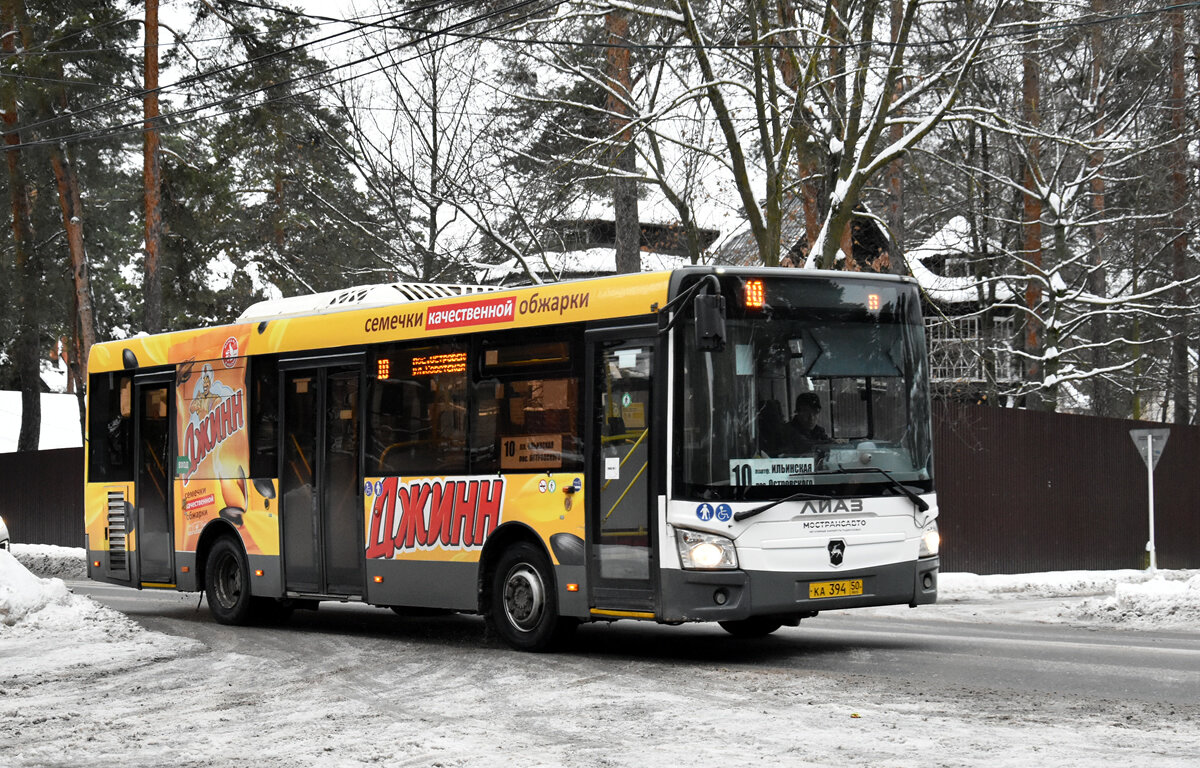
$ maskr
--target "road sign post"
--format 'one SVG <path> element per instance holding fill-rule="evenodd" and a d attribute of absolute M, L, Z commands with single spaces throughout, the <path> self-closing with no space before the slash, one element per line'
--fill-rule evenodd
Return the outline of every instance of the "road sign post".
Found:
<path fill-rule="evenodd" d="M 1157 428 L 1153 429 L 1132 429 L 1130 433 L 1135 445 L 1146 464 L 1147 468 L 1148 502 L 1148 523 L 1149 537 L 1145 548 L 1149 554 L 1149 571 L 1154 573 L 1157 569 L 1157 565 L 1155 541 L 1154 488 L 1153 478 L 1156 465 L 1166 444 L 1169 433 L 1169 428 Z"/>

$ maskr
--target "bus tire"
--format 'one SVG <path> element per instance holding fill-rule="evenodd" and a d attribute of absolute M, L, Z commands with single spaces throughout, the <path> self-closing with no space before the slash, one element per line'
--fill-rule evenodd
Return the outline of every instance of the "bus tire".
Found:
<path fill-rule="evenodd" d="M 205 593 L 211 612 L 218 623 L 232 625 L 242 625 L 250 623 L 253 617 L 255 602 L 250 593 L 249 567 L 240 546 L 231 537 L 223 536 L 214 543 L 208 554 L 205 571 Z"/>
<path fill-rule="evenodd" d="M 719 626 L 731 635 L 741 638 L 753 638 L 764 637 L 776 631 L 782 626 L 782 622 L 765 616 L 759 616 L 741 620 L 719 621 Z"/>
<path fill-rule="evenodd" d="M 488 616 L 489 624 L 506 643 L 517 650 L 539 652 L 552 649 L 574 628 L 575 622 L 558 616 L 555 586 L 549 561 L 541 550 L 528 542 L 517 542 L 505 550 L 497 562 L 492 578 Z"/>

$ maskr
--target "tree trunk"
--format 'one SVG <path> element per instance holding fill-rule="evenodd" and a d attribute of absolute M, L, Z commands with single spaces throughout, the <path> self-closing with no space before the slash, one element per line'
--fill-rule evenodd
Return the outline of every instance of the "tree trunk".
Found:
<path fill-rule="evenodd" d="M 11 148 L 22 143 L 20 137 L 16 78 L 0 78 L 5 145 L 9 147 L 6 152 L 14 241 L 13 295 L 15 300 L 18 334 L 14 344 L 14 362 L 21 390 L 22 414 L 17 447 L 17 451 L 37 451 L 40 441 L 41 419 L 41 391 L 39 349 L 41 325 L 37 310 L 38 304 L 37 288 L 38 266 L 32 222 L 31 200 L 19 149 Z M 2 48 L 5 57 L 11 61 L 16 55 L 15 37 L 18 31 L 18 18 L 24 17 L 24 7 L 20 0 L 1 0 L 0 5 L 0 31 L 3 35 Z"/>
<path fill-rule="evenodd" d="M 636 170 L 636 160 L 628 118 L 629 112 L 627 101 L 632 90 L 630 63 L 628 12 L 623 10 L 609 10 L 605 17 L 608 38 L 607 59 L 607 72 L 609 87 L 607 102 L 611 134 L 615 137 L 612 161 L 614 170 L 613 201 L 615 224 L 615 240 L 616 272 L 621 273 L 641 272 L 641 237 L 636 182 L 631 176 Z"/>
<path fill-rule="evenodd" d="M 145 255 L 144 274 L 144 330 L 152 334 L 162 330 L 162 292 L 160 268 L 161 222 L 161 176 L 159 160 L 159 135 L 156 122 L 160 114 L 158 100 L 158 0 L 147 0 L 145 18 L 145 55 L 144 138 Z"/>
<path fill-rule="evenodd" d="M 1028 355 L 1025 373 L 1026 383 L 1040 389 L 1044 373 L 1041 358 L 1043 351 L 1043 324 L 1039 314 L 1042 310 L 1042 287 L 1045 273 L 1042 267 L 1041 224 L 1042 202 L 1039 192 L 1040 141 L 1035 132 L 1040 126 L 1040 73 L 1037 58 L 1038 37 L 1035 32 L 1037 12 L 1031 0 L 1026 0 L 1026 20 L 1030 23 L 1023 49 L 1022 117 L 1031 131 L 1026 140 L 1026 158 L 1023 174 L 1023 252 L 1028 278 L 1025 294 L 1025 351 Z M 1039 389 L 1034 389 L 1027 400 L 1028 407 L 1054 409 L 1055 404 L 1042 396 Z"/>
<path fill-rule="evenodd" d="M 1107 78 L 1107 60 L 1103 25 L 1092 26 L 1091 39 L 1092 53 L 1091 76 L 1091 93 L 1095 111 L 1093 135 L 1097 142 L 1089 160 L 1091 172 L 1091 207 L 1096 221 L 1090 229 L 1091 239 L 1091 270 L 1087 282 L 1089 292 L 1096 296 L 1108 296 L 1105 248 L 1106 183 L 1103 174 L 1105 154 L 1099 145 L 1106 129 L 1106 103 L 1104 85 Z M 1109 366 L 1109 324 L 1106 312 L 1100 311 L 1094 313 L 1090 323 L 1091 341 L 1095 346 L 1091 356 L 1092 370 L 1102 370 Z M 1111 386 L 1105 374 L 1098 374 L 1091 377 L 1092 413 L 1098 416 L 1116 416 Z M 1107 13 L 1107 0 L 1092 0 L 1092 13 L 1099 18 Z"/>
<path fill-rule="evenodd" d="M 1173 138 L 1170 151 L 1172 157 L 1171 174 L 1172 228 L 1176 231 L 1171 245 L 1173 279 L 1176 283 L 1173 299 L 1178 308 L 1172 324 L 1173 338 L 1171 344 L 1171 389 L 1174 406 L 1173 423 L 1188 424 L 1190 420 L 1190 406 L 1188 364 L 1188 316 L 1182 308 L 1187 305 L 1188 291 L 1184 283 L 1188 278 L 1187 252 L 1188 242 L 1188 215 L 1190 208 L 1188 189 L 1188 156 L 1186 124 L 1184 13 L 1181 7 L 1169 12 L 1171 31 L 1170 71 L 1171 89 L 1169 108 Z"/>
<path fill-rule="evenodd" d="M 51 162 L 57 185 L 59 201 L 66 233 L 72 268 L 74 321 L 73 325 L 79 342 L 78 348 L 74 350 L 75 364 L 73 371 L 80 383 L 86 380 L 86 365 L 88 353 L 95 340 L 95 325 L 91 294 L 89 271 L 84 238 L 83 212 L 78 178 L 64 148 L 54 145 L 50 150 Z"/>
<path fill-rule="evenodd" d="M 889 267 L 892 274 L 907 274 L 908 270 L 903 255 L 905 233 L 904 218 L 904 193 L 903 176 L 905 168 L 904 158 L 902 155 L 890 164 L 888 172 L 888 205 L 887 220 L 890 233 Z M 904 0 L 891 0 L 891 41 L 893 45 L 898 43 L 904 15 Z M 895 122 L 890 128 L 889 140 L 894 144 L 903 138 L 904 126 Z M 905 77 L 897 78 L 893 101 L 899 100 L 905 89 Z M 894 110 L 895 117 L 901 116 L 901 110 Z"/>

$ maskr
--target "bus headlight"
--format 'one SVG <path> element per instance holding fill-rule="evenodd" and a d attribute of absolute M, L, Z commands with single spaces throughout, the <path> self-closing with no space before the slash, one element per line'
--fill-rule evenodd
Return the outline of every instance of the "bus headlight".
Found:
<path fill-rule="evenodd" d="M 940 536 L 936 522 L 932 522 L 924 531 L 920 540 L 919 557 L 930 557 L 938 554 L 940 546 Z"/>
<path fill-rule="evenodd" d="M 677 529 L 676 534 L 678 549 L 683 567 L 690 569 L 733 569 L 738 567 L 736 551 L 733 541 L 722 536 Z"/>

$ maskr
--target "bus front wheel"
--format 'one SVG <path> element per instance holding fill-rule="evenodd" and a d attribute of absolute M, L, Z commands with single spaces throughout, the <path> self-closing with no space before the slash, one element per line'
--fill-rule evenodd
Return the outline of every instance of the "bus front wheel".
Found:
<path fill-rule="evenodd" d="M 254 601 L 250 594 L 249 571 L 246 559 L 237 543 L 227 537 L 222 537 L 214 543 L 207 557 L 205 572 L 205 594 L 212 614 L 219 623 L 237 625 L 250 623 Z"/>
<path fill-rule="evenodd" d="M 559 617 L 557 610 L 557 600 L 549 561 L 538 548 L 527 542 L 520 542 L 505 550 L 498 561 L 492 578 L 488 616 L 489 622 L 496 632 L 514 649 L 529 651 L 543 651 L 551 649 L 574 627 L 575 622 Z"/>

